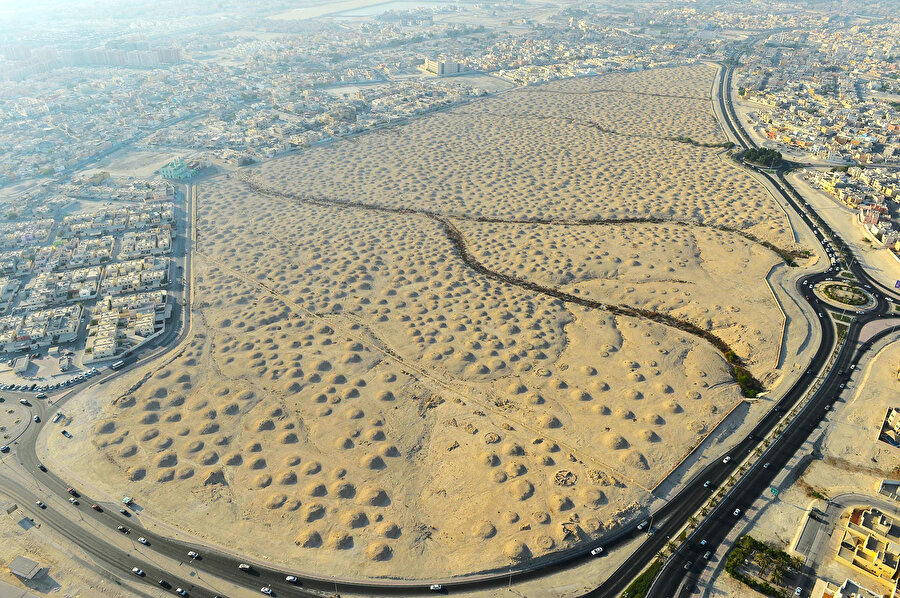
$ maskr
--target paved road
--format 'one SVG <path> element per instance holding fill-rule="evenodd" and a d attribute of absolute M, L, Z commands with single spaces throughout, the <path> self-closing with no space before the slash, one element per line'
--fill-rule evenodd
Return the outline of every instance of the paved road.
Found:
<path fill-rule="evenodd" d="M 606 583 L 587 595 L 593 596 L 615 596 L 623 589 L 683 526 L 715 490 L 734 474 L 741 461 L 755 450 L 765 436 L 816 380 L 819 371 L 826 363 L 835 341 L 835 330 L 826 312 L 807 286 L 800 285 L 797 292 L 816 308 L 822 330 L 821 344 L 810 366 L 772 410 L 730 453 L 729 463 L 718 458 L 705 468 L 674 497 L 653 514 L 651 527 L 655 531 Z M 237 569 L 238 557 L 164 537 L 140 527 L 136 517 L 125 518 L 116 511 L 95 512 L 88 507 L 93 501 L 85 495 L 78 512 L 95 523 L 114 529 L 118 525 L 129 526 L 133 536 L 142 535 L 150 541 L 148 549 L 165 556 L 182 559 L 188 550 L 196 549 L 204 557 L 193 564 L 195 569 L 254 590 L 268 583 L 279 596 L 313 595 L 308 590 L 337 593 L 343 591 L 390 595 L 428 595 L 428 582 L 389 581 L 361 582 L 296 573 L 303 587 L 290 584 L 283 579 L 290 572 L 256 564 L 251 575 Z M 844 350 L 836 367 L 831 370 L 822 389 L 767 453 L 766 458 L 773 465 L 769 468 L 755 467 L 742 479 L 738 486 L 752 492 L 765 487 L 765 476 L 778 470 L 792 453 L 793 442 L 804 438 L 824 414 L 822 401 L 830 401 L 847 365 L 854 358 L 849 350 Z M 590 550 L 600 544 L 609 549 L 645 533 L 630 525 L 591 543 L 541 562 L 538 567 L 527 571 L 500 571 L 464 580 L 433 580 L 443 584 L 448 591 L 463 591 L 505 586 L 511 579 L 518 581 L 558 572 L 591 559 Z M 34 515 L 87 551 L 109 568 L 130 576 L 131 566 L 138 566 L 149 574 L 148 583 L 166 577 L 173 585 L 190 583 L 186 580 L 178 580 L 148 562 L 138 562 L 110 546 L 105 538 L 93 535 L 73 521 L 71 516 L 50 507 L 46 510 L 34 510 Z M 65 499 L 67 483 L 52 472 L 41 472 L 33 444 L 40 429 L 51 415 L 78 391 L 72 390 L 57 400 L 53 407 L 36 400 L 33 408 L 43 421 L 30 427 L 15 445 L 12 454 L 45 489 Z M 733 521 L 725 515 L 744 504 L 740 492 L 731 492 L 718 510 L 697 528 L 712 538 L 724 533 Z M 185 324 L 179 328 L 173 328 L 157 341 L 159 347 L 176 347 L 189 331 L 191 288 L 189 284 L 184 291 L 184 308 L 178 307 L 177 315 Z M 694 569 L 683 565 L 696 557 L 686 548 L 670 560 L 662 579 L 672 580 L 678 588 Z M 188 186 L 188 212 L 184 219 L 183 252 L 190 256 L 195 242 L 192 211 L 197 202 L 196 187 Z M 3 491 L 24 505 L 33 505 L 36 499 L 30 491 L 12 480 L 0 476 Z M 885 312 L 890 307 L 878 291 L 873 291 L 878 299 L 877 307 L 864 318 L 858 318 L 850 327 L 847 338 L 855 338 L 861 323 Z M 801 212 L 801 216 L 824 244 L 830 232 Z M 159 357 L 155 354 L 144 357 L 130 356 L 126 371 Z M 836 273 L 837 267 L 806 278 L 816 282 Z M 847 264 L 861 280 L 867 280 L 858 263 Z M 190 259 L 184 261 L 184 280 L 191 280 Z M 725 69 L 721 88 L 730 85 L 730 70 Z M 118 372 L 105 374 L 93 384 L 103 384 Z M 206 596 L 210 592 L 196 587 L 191 595 Z M 654 588 L 654 595 L 667 595 L 666 590 Z M 761 172 L 779 186 L 777 178 Z M 676 575 L 670 572 L 680 566 L 682 570 Z M 779 187 L 793 206 L 793 199 Z"/>
<path fill-rule="evenodd" d="M 778 472 L 821 422 L 850 378 L 851 370 L 878 339 L 900 328 L 894 325 L 859 345 L 860 330 L 864 324 L 892 313 L 893 304 L 887 299 L 894 294 L 877 284 L 852 257 L 843 241 L 816 214 L 803 210 L 808 207 L 800 195 L 785 181 L 781 172 L 773 174 L 757 168 L 758 173 L 770 182 L 826 248 L 832 248 L 847 261 L 847 267 L 876 298 L 876 305 L 863 314 L 855 314 L 841 343 L 837 358 L 825 375 L 824 381 L 797 416 L 791 420 L 781 435 L 777 437 L 759 459 L 697 527 L 664 566 L 647 596 L 654 598 L 687 596 L 694 588 L 698 576 L 704 567 L 703 556 L 707 550 L 714 550 L 724 539 L 756 497 L 767 490 Z M 835 333 L 829 314 L 832 308 L 816 299 L 810 289 L 815 283 L 835 274 L 838 269 L 833 266 L 826 273 L 805 277 L 798 288 L 799 293 L 816 309 L 823 332 L 823 340 L 809 369 L 816 372 L 824 366 L 832 347 Z M 743 148 L 755 147 L 754 141 L 741 130 L 730 99 L 732 68 L 723 68 L 717 101 L 728 127 Z M 781 402 L 791 406 L 805 391 L 809 384 L 801 379 L 790 390 Z"/>

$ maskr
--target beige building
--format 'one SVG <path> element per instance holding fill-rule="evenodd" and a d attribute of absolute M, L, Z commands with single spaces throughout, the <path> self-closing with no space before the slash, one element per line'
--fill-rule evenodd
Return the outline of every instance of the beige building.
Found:
<path fill-rule="evenodd" d="M 427 58 L 421 68 L 423 71 L 440 77 L 460 74 L 466 71 L 466 68 L 460 63 L 450 60 L 442 59 L 434 60 Z"/>
<path fill-rule="evenodd" d="M 900 527 L 894 519 L 884 514 L 874 507 L 852 509 L 838 549 L 836 559 L 871 577 L 883 582 L 893 583 L 897 581 L 900 568 Z"/>

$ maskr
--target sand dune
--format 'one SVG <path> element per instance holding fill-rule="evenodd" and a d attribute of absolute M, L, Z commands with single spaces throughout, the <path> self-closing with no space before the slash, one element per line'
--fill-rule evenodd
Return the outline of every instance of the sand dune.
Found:
<path fill-rule="evenodd" d="M 222 175 L 201 184 L 194 335 L 174 357 L 145 371 L 131 373 L 106 387 L 96 414 L 73 421 L 74 442 L 47 439 L 56 458 L 115 497 L 125 486 L 161 519 L 246 553 L 273 556 L 306 570 L 352 576 L 447 576 L 507 566 L 565 548 L 640 516 L 650 490 L 740 398 L 724 358 L 708 342 L 670 327 L 571 304 L 485 276 L 465 264 L 440 221 L 418 214 L 312 204 L 254 192 L 243 180 Z M 711 69 L 679 69 L 680 84 L 669 71 L 580 80 L 543 87 L 422 119 L 393 132 L 337 143 L 264 164 L 250 175 L 289 192 L 467 216 L 457 223 L 474 255 L 489 268 L 606 301 L 651 308 L 694 320 L 726 338 L 757 367 L 767 368 L 777 340 L 773 307 L 760 279 L 777 257 L 735 233 L 667 223 L 583 227 L 474 222 L 476 216 L 564 218 L 651 215 L 748 229 L 773 242 L 785 242 L 785 220 L 765 191 L 711 150 L 659 139 L 687 128 L 694 112 L 709 122 L 708 103 L 688 97 L 673 110 L 659 110 L 658 97 L 629 93 L 563 94 L 548 102 L 547 91 L 654 88 L 671 94 L 702 97 L 709 92 Z M 560 120 L 512 118 L 529 110 L 581 118 L 611 118 L 616 109 L 632 112 L 632 137 Z M 758 295 L 735 294 L 737 284 L 754 285 Z M 489 116 L 499 109 L 511 118 Z"/>

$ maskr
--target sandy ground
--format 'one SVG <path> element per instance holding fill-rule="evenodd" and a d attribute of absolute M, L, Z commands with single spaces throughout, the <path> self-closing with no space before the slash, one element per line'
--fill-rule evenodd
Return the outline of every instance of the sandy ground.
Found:
<path fill-rule="evenodd" d="M 145 371 L 131 373 L 72 404 L 71 441 L 48 436 L 49 460 L 109 496 L 135 495 L 150 516 L 235 550 L 338 576 L 446 576 L 507 567 L 566 548 L 640 516 L 651 498 L 648 492 L 741 398 L 723 358 L 708 342 L 667 326 L 562 302 L 553 296 L 487 275 L 465 262 L 450 234 L 455 225 L 471 255 L 501 275 L 506 271 L 561 289 L 668 311 L 728 336 L 764 371 L 780 338 L 782 324 L 763 282 L 775 255 L 734 233 L 695 226 L 654 224 L 570 227 L 477 221 L 479 214 L 504 219 L 646 216 L 683 219 L 739 228 L 783 245 L 791 238 L 784 215 L 764 189 L 712 150 L 659 138 L 689 132 L 680 110 L 709 111 L 709 102 L 696 99 L 674 111 L 659 110 L 659 97 L 607 90 L 646 87 L 699 98 L 707 94 L 714 70 L 704 66 L 684 70 L 680 85 L 672 70 L 566 83 L 501 99 L 478 103 L 383 133 L 331 144 L 261 165 L 250 178 L 307 199 L 258 192 L 236 175 L 214 177 L 201 187 L 193 336 L 176 356 Z M 605 132 L 558 117 L 600 118 L 605 106 L 619 106 L 634 135 Z M 733 294 L 742 282 L 758 292 Z M 549 118 L 524 117 L 542 110 Z"/>
<path fill-rule="evenodd" d="M 104 171 L 113 176 L 143 177 L 148 178 L 153 176 L 154 172 L 175 158 L 180 154 L 170 150 L 156 151 L 124 149 L 114 153 L 100 161 L 90 169 L 84 171 L 85 174 Z"/>
<path fill-rule="evenodd" d="M 639 224 L 596 226 L 564 226 L 465 223 L 461 225 L 471 243 L 474 254 L 486 265 L 493 269 L 604 301 L 635 306 L 665 313 L 693 322 L 698 322 L 734 347 L 758 376 L 765 377 L 774 364 L 780 336 L 772 335 L 771 328 L 758 326 L 760 322 L 777 322 L 782 316 L 764 280 L 771 266 L 782 261 L 775 253 L 734 233 L 705 228 L 672 224 Z M 746 296 L 740 306 L 734 304 L 734 296 Z"/>
<path fill-rule="evenodd" d="M 825 504 L 808 495 L 808 490 L 815 489 L 830 497 L 846 493 L 857 493 L 878 496 L 877 490 L 882 479 L 897 479 L 893 470 L 900 465 L 900 453 L 897 449 L 876 440 L 887 409 L 896 406 L 896 397 L 900 395 L 900 344 L 894 343 L 886 346 L 864 365 L 862 372 L 855 373 L 853 384 L 843 393 L 844 400 L 836 404 L 824 433 L 816 443 L 815 457 L 804 470 L 798 481 L 782 492 L 777 499 L 768 502 L 765 511 L 746 532 L 759 540 L 772 542 L 781 548 L 789 551 L 793 549 L 807 512 L 813 506 L 823 509 Z M 849 576 L 871 587 L 877 584 L 834 561 L 832 557 L 840 537 L 839 533 L 832 536 L 817 575 L 839 585 Z M 708 596 L 733 596 L 756 595 L 721 572 Z"/>
<path fill-rule="evenodd" d="M 900 278 L 900 260 L 893 256 L 890 249 L 866 241 L 866 231 L 857 223 L 856 212 L 821 190 L 815 189 L 798 173 L 790 173 L 787 178 L 826 222 L 836 230 L 849 245 L 868 273 L 879 282 L 891 289 L 895 288 L 895 284 Z"/>
<path fill-rule="evenodd" d="M 97 568 L 89 558 L 47 528 L 40 526 L 36 527 L 22 521 L 26 514 L 19 509 L 10 515 L 0 513 L 0 537 L 4 539 L 0 546 L 0 580 L 17 588 L 26 589 L 38 595 L 79 596 L 89 597 L 93 596 L 124 597 L 134 595 L 130 589 L 110 580 L 105 572 Z M 23 556 L 38 562 L 44 570 L 34 580 L 24 581 L 10 573 L 7 566 L 16 556 Z"/>

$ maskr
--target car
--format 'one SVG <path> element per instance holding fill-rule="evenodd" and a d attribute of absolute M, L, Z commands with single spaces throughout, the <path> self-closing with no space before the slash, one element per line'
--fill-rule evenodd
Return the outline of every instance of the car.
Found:
<path fill-rule="evenodd" d="M 866 313 L 862 310 L 857 310 L 856 314 L 863 314 Z"/>
<path fill-rule="evenodd" d="M 47 394 L 44 392 L 39 392 L 36 396 L 37 399 L 43 399 L 47 398 Z"/>
<path fill-rule="evenodd" d="M 61 432 L 62 435 L 67 438 L 72 438 L 72 435 L 65 429 L 61 430 Z"/>
<path fill-rule="evenodd" d="M 130 517 L 130 512 L 123 508 L 121 508 L 120 510 L 119 508 L 119 513 L 127 517 Z"/>
<path fill-rule="evenodd" d="M 163 579 L 162 579 L 158 581 L 158 584 L 163 588 L 167 589 L 171 588 L 171 584 L 167 581 Z"/>
<path fill-rule="evenodd" d="M 289 582 L 290 583 L 295 583 L 299 582 L 297 577 L 292 575 L 289 575 L 285 577 L 285 581 Z"/>
<path fill-rule="evenodd" d="M 20 399 L 19 402 L 21 404 L 26 406 L 30 406 L 30 404 L 28 400 L 24 399 Z"/>
<path fill-rule="evenodd" d="M 685 571 L 686 570 L 690 569 L 693 564 L 692 561 L 688 561 L 684 566 Z"/>
<path fill-rule="evenodd" d="M 38 500 L 35 503 L 39 508 L 44 509 L 46 509 L 46 506 L 42 501 Z"/>
<path fill-rule="evenodd" d="M 593 556 L 598 556 L 603 553 L 603 548 L 601 547 L 597 547 L 593 549 L 592 549 L 590 554 Z"/>
<path fill-rule="evenodd" d="M 117 530 L 124 534 L 129 534 L 130 532 L 131 531 L 127 528 L 121 525 L 119 525 L 118 527 L 117 525 Z"/>
<path fill-rule="evenodd" d="M 188 593 L 183 589 L 179 587 L 180 588 L 176 588 L 175 593 L 181 596 L 188 596 Z"/>
<path fill-rule="evenodd" d="M 704 482 L 703 486 L 704 488 L 708 488 L 710 486 L 711 482 L 712 481 L 708 480 Z"/>
<path fill-rule="evenodd" d="M 708 540 L 704 539 L 700 541 L 700 546 L 706 546 Z"/>
<path fill-rule="evenodd" d="M 241 563 L 237 566 L 240 570 L 247 571 L 251 570 L 251 566 L 245 563 Z"/>
<path fill-rule="evenodd" d="M 729 463 L 731 459 L 731 457 L 730 456 L 726 456 L 723 460 L 722 463 L 725 464 Z"/>
<path fill-rule="evenodd" d="M 740 509 L 735 509 L 733 513 L 734 517 L 735 515 L 736 517 L 740 515 L 741 511 Z"/>
<path fill-rule="evenodd" d="M 801 596 L 802 594 L 802 588 L 798 586 L 795 590 L 795 596 Z"/>
<path fill-rule="evenodd" d="M 149 544 L 148 540 L 144 537 L 140 537 L 136 540 L 140 543 L 144 545 L 149 545 Z"/>
<path fill-rule="evenodd" d="M 187 554 L 188 557 L 192 559 L 196 559 L 200 556 L 197 552 L 193 551 L 189 551 Z"/>
<path fill-rule="evenodd" d="M 260 588 L 260 592 L 267 595 L 272 595 L 273 593 L 272 589 L 267 586 L 263 586 L 265 587 Z"/>
<path fill-rule="evenodd" d="M 819 319 L 820 318 L 824 317 L 823 316 L 823 315 L 820 311 L 818 314 Z"/>
<path fill-rule="evenodd" d="M 703 558 L 707 560 L 709 560 L 711 557 L 711 551 L 706 551 Z"/>
<path fill-rule="evenodd" d="M 140 568 L 134 567 L 133 566 L 132 571 L 135 575 L 143 577 L 145 575 L 143 571 Z"/>
<path fill-rule="evenodd" d="M 73 496 L 79 496 L 78 492 L 72 487 L 68 487 L 67 489 L 67 493 Z"/>
<path fill-rule="evenodd" d="M 32 421 L 36 423 L 40 422 L 40 418 L 38 415 L 34 415 L 32 419 L 34 420 Z"/>
<path fill-rule="evenodd" d="M 434 591 L 442 591 L 443 589 L 442 585 L 440 584 L 432 584 L 429 586 L 429 590 Z"/>
<path fill-rule="evenodd" d="M 839 388 L 843 389 L 844 387 L 845 389 L 845 383 L 844 385 L 843 383 L 839 385 Z"/>
<path fill-rule="evenodd" d="M 637 530 L 641 530 L 645 527 L 646 527 L 649 522 L 649 520 L 645 520 L 641 522 L 640 522 L 637 527 Z"/>
<path fill-rule="evenodd" d="M 770 464 L 771 463 L 767 462 L 763 465 L 764 470 L 765 469 L 769 468 Z"/>
<path fill-rule="evenodd" d="M 3 445 L 1 446 L 0 447 L 0 452 L 2 452 L 4 453 L 9 451 L 10 449 L 11 448 L 7 445 Z"/>
<path fill-rule="evenodd" d="M 68 499 L 70 503 L 74 505 L 78 505 L 79 503 L 79 502 L 75 497 L 71 497 Z"/>
<path fill-rule="evenodd" d="M 102 508 L 97 504 L 92 504 L 91 508 L 96 511 L 98 512 L 102 512 Z"/>

